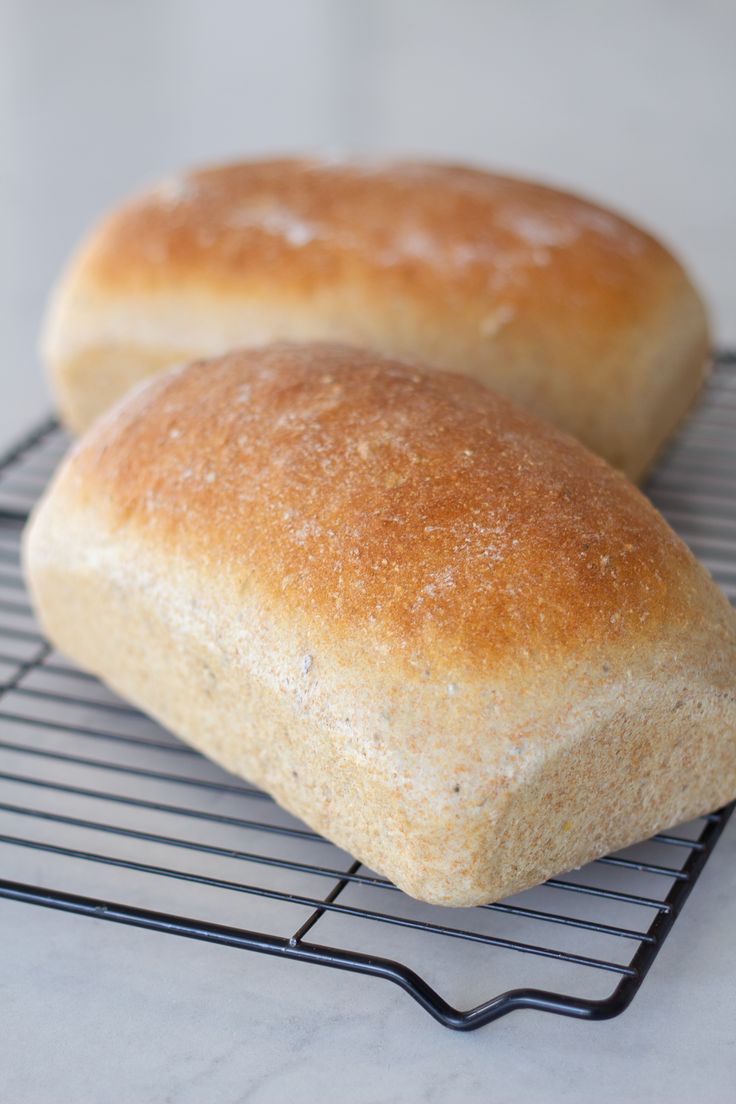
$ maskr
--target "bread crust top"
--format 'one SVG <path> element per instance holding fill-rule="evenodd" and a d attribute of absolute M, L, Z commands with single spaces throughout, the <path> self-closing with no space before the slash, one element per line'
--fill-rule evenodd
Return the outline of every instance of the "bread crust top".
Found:
<path fill-rule="evenodd" d="M 71 261 L 51 300 L 41 345 L 64 420 L 78 432 L 139 379 L 174 363 L 277 340 L 345 342 L 473 377 L 565 429 L 635 479 L 639 479 L 700 390 L 707 359 L 708 329 L 704 306 L 683 268 L 660 243 L 622 218 L 583 199 L 545 186 L 455 165 L 404 162 L 379 164 L 284 159 L 238 163 L 191 172 L 154 187 L 98 223 Z"/>
<path fill-rule="evenodd" d="M 705 627 L 721 600 L 684 545 L 640 492 L 580 444 L 469 379 L 337 345 L 281 345 L 232 354 L 165 373 L 104 417 L 79 446 L 61 478 L 75 505 L 107 510 L 112 530 L 140 536 L 174 562 L 192 561 L 235 594 L 257 594 L 276 617 L 305 618 L 334 654 L 346 637 L 418 676 L 430 666 L 434 674 L 521 672 L 581 654 L 605 664 L 607 653 L 645 648 L 661 636 Z"/>
<path fill-rule="evenodd" d="M 223 294 L 237 293 L 277 277 L 280 294 L 305 295 L 328 283 L 375 282 L 389 295 L 397 290 L 446 313 L 486 311 L 482 324 L 489 336 L 519 316 L 559 319 L 560 310 L 588 328 L 618 326 L 648 315 L 661 284 L 683 276 L 679 265 L 657 241 L 625 220 L 581 198 L 544 186 L 461 166 L 409 162 L 381 165 L 283 159 L 238 163 L 191 172 L 157 186 L 110 215 L 88 246 L 86 278 L 107 290 L 155 289 L 175 282 L 216 285 Z"/>

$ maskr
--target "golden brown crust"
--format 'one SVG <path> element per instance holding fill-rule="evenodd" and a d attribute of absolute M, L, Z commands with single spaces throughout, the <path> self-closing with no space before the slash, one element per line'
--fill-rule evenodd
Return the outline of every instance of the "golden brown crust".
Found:
<path fill-rule="evenodd" d="M 327 282 L 354 282 L 381 274 L 391 290 L 427 298 L 432 309 L 471 308 L 477 298 L 487 305 L 490 286 L 502 293 L 499 311 L 532 311 L 535 317 L 558 317 L 559 310 L 587 319 L 591 327 L 629 324 L 632 318 L 646 317 L 659 291 L 658 277 L 672 275 L 673 259 L 652 237 L 618 217 L 575 196 L 540 185 L 457 166 L 406 163 L 380 167 L 284 160 L 235 164 L 192 172 L 156 188 L 113 213 L 89 254 L 89 277 L 104 286 L 139 290 L 142 281 L 152 290 L 168 285 L 170 273 L 178 280 L 211 280 L 236 289 L 272 276 L 300 296 Z M 487 329 L 504 321 L 488 320 Z"/>
<path fill-rule="evenodd" d="M 636 476 L 661 442 L 658 421 L 662 405 L 672 405 L 665 432 L 698 389 L 708 339 L 702 306 L 678 263 L 653 238 L 620 218 L 577 197 L 542 186 L 463 167 L 412 163 L 378 166 L 285 160 L 237 164 L 194 172 L 152 190 L 110 216 L 87 243 L 60 292 L 62 305 L 52 319 L 46 343 L 61 393 L 85 384 L 64 383 L 65 368 L 91 345 L 103 353 L 105 342 L 138 345 L 143 364 L 157 347 L 187 347 L 192 356 L 220 353 L 230 346 L 280 338 L 344 340 L 476 377 L 545 415 Z M 253 307 L 240 328 L 229 317 L 240 303 Z M 181 300 L 181 318 L 173 321 L 172 294 Z M 115 302 L 122 313 L 104 321 Z"/>
<path fill-rule="evenodd" d="M 106 504 L 115 524 L 144 531 L 146 540 L 226 572 L 237 591 L 255 587 L 283 607 L 322 623 L 326 633 L 377 638 L 415 664 L 440 640 L 442 662 L 492 668 L 511 659 L 518 667 L 578 650 L 586 639 L 614 646 L 634 631 L 638 640 L 655 639 L 665 621 L 671 628 L 683 612 L 679 576 L 692 569 L 692 557 L 642 494 L 577 443 L 474 382 L 343 347 L 283 345 L 237 353 L 170 374 L 113 417 L 75 461 L 80 492 Z"/>

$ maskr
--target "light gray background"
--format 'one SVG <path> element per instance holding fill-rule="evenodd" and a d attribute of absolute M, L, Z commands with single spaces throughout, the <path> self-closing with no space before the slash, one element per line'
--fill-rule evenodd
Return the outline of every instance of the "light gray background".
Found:
<path fill-rule="evenodd" d="M 736 229 L 733 204 L 736 149 L 736 3 L 668 0 L 546 0 L 500 3 L 477 0 L 240 0 L 4 1 L 0 3 L 0 132 L 3 138 L 0 180 L 0 301 L 3 305 L 3 355 L 0 361 L 0 444 L 48 406 L 34 345 L 46 293 L 66 255 L 91 220 L 134 187 L 190 162 L 272 151 L 320 150 L 442 155 L 535 175 L 605 200 L 660 233 L 687 260 L 711 304 L 719 340 L 736 343 Z M 674 1104 L 733 1099 L 736 1070 L 736 831 L 727 836 L 632 1009 L 618 1021 L 590 1026 L 533 1014 L 518 1014 L 470 1037 L 441 1031 L 403 995 L 384 983 L 210 948 L 0 902 L 0 1064 L 4 1099 L 14 1104 L 163 1102 L 404 1101 L 668 1101 Z"/>

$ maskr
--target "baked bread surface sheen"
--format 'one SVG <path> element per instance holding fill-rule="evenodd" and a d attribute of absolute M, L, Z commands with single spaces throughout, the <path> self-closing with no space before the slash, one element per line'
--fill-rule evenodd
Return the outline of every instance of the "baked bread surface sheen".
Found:
<path fill-rule="evenodd" d="M 474 377 L 564 428 L 633 478 L 638 478 L 688 409 L 701 386 L 709 345 L 703 304 L 680 265 L 657 241 L 625 220 L 578 197 L 540 185 L 459 166 L 412 163 L 373 165 L 284 159 L 228 165 L 194 172 L 159 185 L 102 220 L 73 260 L 54 297 L 42 345 L 61 413 L 72 429 L 81 430 L 138 380 L 174 363 L 276 340 L 347 342 Z"/>
<path fill-rule="evenodd" d="M 736 795 L 736 649 L 733 611 L 713 582 L 642 494 L 580 444 L 471 380 L 343 347 L 283 345 L 234 353 L 161 375 L 107 414 L 73 450 L 32 520 L 25 542 L 25 566 L 41 621 L 56 646 L 222 765 L 264 787 L 287 809 L 419 898 L 457 907 L 494 900 L 727 802 Z"/>

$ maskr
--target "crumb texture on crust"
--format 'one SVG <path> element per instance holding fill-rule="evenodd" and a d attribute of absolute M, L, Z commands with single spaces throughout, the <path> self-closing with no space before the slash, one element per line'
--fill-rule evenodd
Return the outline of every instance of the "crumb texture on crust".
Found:
<path fill-rule="evenodd" d="M 678 583 L 693 565 L 690 554 L 649 503 L 625 479 L 573 441 L 473 382 L 343 347 L 282 345 L 233 354 L 171 373 L 117 413 L 78 455 L 72 468 L 81 494 L 104 503 L 113 524 L 145 531 L 145 539 L 229 574 L 238 589 L 257 587 L 281 605 L 324 623 L 325 633 L 361 634 L 420 663 L 423 650 L 440 638 L 444 660 L 491 669 L 502 655 L 521 665 L 529 654 L 567 652 L 591 637 L 613 644 L 631 631 L 655 641 L 663 623 L 693 612 Z"/>
<path fill-rule="evenodd" d="M 287 808 L 416 896 L 458 906 L 492 900 L 713 807 L 736 795 L 736 637 L 733 612 L 711 579 L 635 487 L 576 442 L 474 382 L 341 346 L 280 346 L 242 352 L 161 375 L 112 411 L 75 447 L 34 517 L 25 544 L 26 571 L 41 619 L 54 644 L 219 762 L 267 789 Z"/>
<path fill-rule="evenodd" d="M 576 282 L 580 305 L 629 310 L 636 305 L 636 286 L 642 283 L 642 263 L 670 265 L 670 256 L 653 238 L 623 219 L 579 197 L 541 185 L 460 166 L 413 163 L 379 165 L 283 160 L 234 164 L 188 173 L 151 189 L 112 214 L 88 259 L 95 279 L 110 285 L 167 282 L 167 268 L 199 280 L 201 274 L 238 283 L 290 261 L 295 282 L 317 281 L 351 263 L 385 271 L 402 280 L 461 294 L 494 289 L 508 293 L 507 307 L 485 321 L 488 334 L 510 322 L 512 307 L 551 265 Z M 553 301 L 539 305 L 551 311 L 565 298 L 556 280 L 548 279 Z M 595 264 L 604 266 L 606 280 L 587 279 Z"/>
<path fill-rule="evenodd" d="M 547 187 L 459 166 L 414 163 L 372 164 L 282 160 L 235 164 L 193 172 L 159 185 L 107 217 L 84 245 L 55 296 L 44 343 L 62 410 L 74 428 L 83 428 L 109 399 L 94 375 L 113 371 L 116 394 L 124 391 L 125 377 L 108 366 L 127 348 L 133 378 L 160 368 L 162 354 L 181 348 L 189 359 L 276 339 L 345 341 L 476 377 L 557 423 L 631 475 L 639 475 L 699 390 L 707 348 L 707 327 L 703 307 L 680 265 L 656 240 L 625 220 L 581 198 Z"/>

